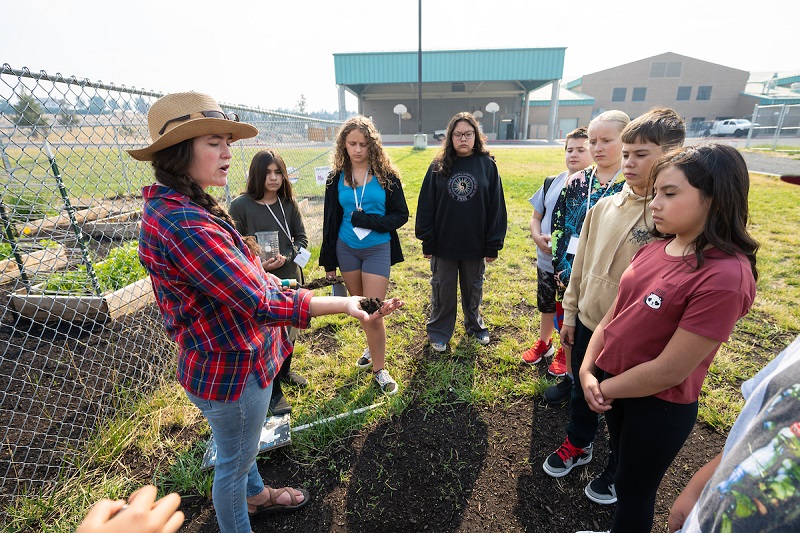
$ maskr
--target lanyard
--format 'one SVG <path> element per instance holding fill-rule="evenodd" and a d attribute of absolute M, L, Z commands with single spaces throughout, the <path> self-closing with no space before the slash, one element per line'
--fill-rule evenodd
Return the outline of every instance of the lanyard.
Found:
<path fill-rule="evenodd" d="M 591 198 L 593 190 L 593 183 L 595 175 L 596 175 L 597 167 L 595 167 L 590 175 L 588 188 L 587 193 L 587 214 L 591 206 Z M 619 173 L 619 170 L 609 181 L 606 185 L 598 201 L 604 197 L 616 180 L 616 178 Z"/>
<path fill-rule="evenodd" d="M 353 187 L 354 200 L 355 206 L 357 211 L 363 211 L 362 207 L 363 203 L 363 198 L 367 183 L 367 179 L 369 175 L 369 167 L 365 173 L 365 175 L 361 193 L 360 201 L 356 194 L 356 188 L 358 187 Z"/>
<path fill-rule="evenodd" d="M 278 196 L 277 202 L 281 209 L 284 221 L 285 227 L 282 225 L 280 221 L 268 204 L 262 204 L 266 206 L 278 225 L 281 230 L 288 236 L 290 242 L 293 244 L 293 239 L 289 230 L 289 226 L 288 221 L 286 217 L 284 208 L 280 199 Z"/>

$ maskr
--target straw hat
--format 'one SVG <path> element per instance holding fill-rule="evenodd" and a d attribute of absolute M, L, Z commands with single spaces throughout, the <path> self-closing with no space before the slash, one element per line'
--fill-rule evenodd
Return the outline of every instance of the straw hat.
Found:
<path fill-rule="evenodd" d="M 224 113 L 215 100 L 207 95 L 195 92 L 183 92 L 165 95 L 154 103 L 148 113 L 148 126 L 152 143 L 145 148 L 126 150 L 133 158 L 142 161 L 151 161 L 154 153 L 189 139 L 209 134 L 232 135 L 233 141 L 253 137 L 258 134 L 258 129 L 249 124 L 238 122 L 238 116 Z"/>

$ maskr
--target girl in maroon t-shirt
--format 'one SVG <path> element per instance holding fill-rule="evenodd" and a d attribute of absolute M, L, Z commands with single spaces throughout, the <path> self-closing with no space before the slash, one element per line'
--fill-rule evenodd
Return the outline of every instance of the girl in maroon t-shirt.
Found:
<path fill-rule="evenodd" d="M 655 497 L 660 481 L 690 433 L 696 419 L 699 394 L 704 377 L 720 344 L 727 340 L 737 321 L 749 311 L 755 295 L 757 242 L 747 232 L 749 177 L 745 162 L 736 150 L 726 145 L 714 144 L 677 149 L 661 157 L 653 167 L 650 186 L 653 190 L 652 209 L 655 235 L 673 239 L 655 242 L 640 249 L 622 277 L 616 301 L 594 332 L 579 374 L 588 406 L 598 413 L 605 413 L 612 447 L 619 462 L 614 482 L 618 501 L 611 532 L 650 532 L 653 524 Z"/>

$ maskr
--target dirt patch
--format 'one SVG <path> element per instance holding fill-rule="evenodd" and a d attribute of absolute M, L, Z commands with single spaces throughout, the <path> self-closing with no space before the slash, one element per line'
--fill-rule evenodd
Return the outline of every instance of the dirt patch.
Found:
<path fill-rule="evenodd" d="M 507 406 L 474 408 L 451 396 L 433 412 L 415 400 L 407 410 L 344 442 L 324 463 L 306 467 L 293 461 L 290 450 L 281 450 L 258 462 L 263 477 L 276 486 L 291 485 L 308 487 L 313 499 L 311 505 L 299 513 L 253 520 L 253 531 L 332 532 L 412 532 L 421 531 L 452 532 L 492 531 L 519 532 L 570 532 L 588 528 L 600 530 L 610 528 L 614 506 L 602 506 L 589 501 L 582 492 L 586 484 L 602 471 L 608 451 L 605 429 L 595 442 L 595 460 L 560 480 L 547 476 L 540 467 L 547 455 L 558 447 L 563 439 L 570 408 L 549 406 L 539 401 L 519 400 Z M 665 532 L 670 503 L 692 474 L 722 448 L 724 437 L 699 424 L 662 482 L 657 501 L 655 532 Z M 218 531 L 211 501 L 186 503 L 187 524 L 182 532 L 209 533 Z"/>

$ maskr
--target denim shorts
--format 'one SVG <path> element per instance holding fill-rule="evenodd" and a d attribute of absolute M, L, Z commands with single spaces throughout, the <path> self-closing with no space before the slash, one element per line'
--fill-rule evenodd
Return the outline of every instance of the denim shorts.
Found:
<path fill-rule="evenodd" d="M 336 246 L 337 259 L 339 264 L 340 271 L 344 272 L 361 271 L 367 273 L 389 278 L 391 267 L 391 251 L 390 242 L 362 249 L 356 249 L 350 247 L 339 239 Z"/>

